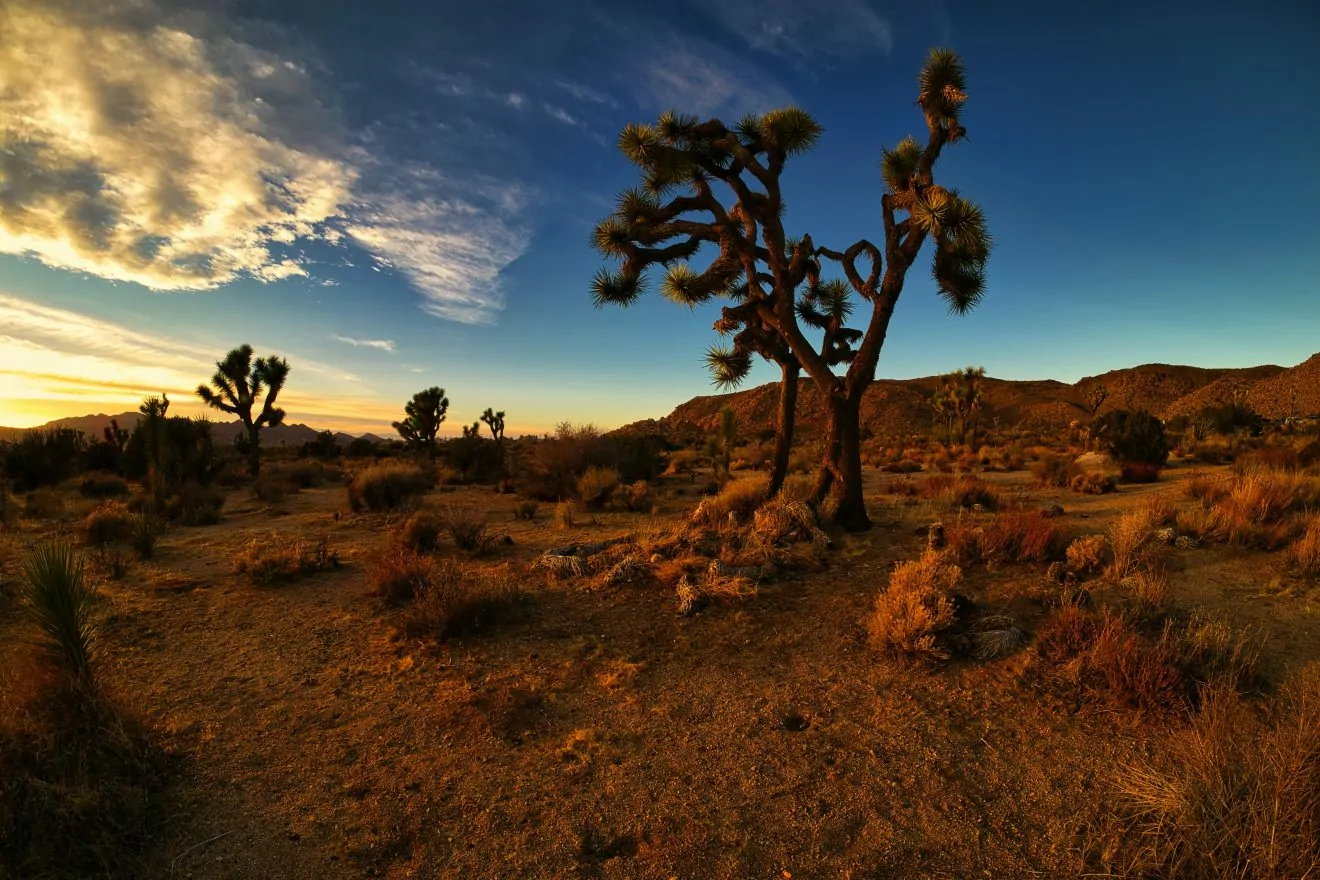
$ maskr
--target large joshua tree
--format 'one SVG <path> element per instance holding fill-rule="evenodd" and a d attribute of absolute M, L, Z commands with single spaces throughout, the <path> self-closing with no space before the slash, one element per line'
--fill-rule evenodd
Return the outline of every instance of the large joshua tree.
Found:
<path fill-rule="evenodd" d="M 217 370 L 211 380 L 212 387 L 200 384 L 196 393 L 209 406 L 237 417 L 245 429 L 250 473 L 254 478 L 260 474 L 260 431 L 266 427 L 276 427 L 283 423 L 285 411 L 274 404 L 286 381 L 290 368 L 287 360 L 276 356 L 253 358 L 253 348 L 245 344 L 230 351 L 223 360 L 217 362 Z"/>
<path fill-rule="evenodd" d="M 943 149 L 967 136 L 959 119 L 966 97 L 963 65 L 952 50 L 934 49 L 920 72 L 917 102 L 924 112 L 927 134 L 924 145 L 911 137 L 882 152 L 881 173 L 886 188 L 880 199 L 883 245 L 862 238 L 840 250 L 816 245 L 809 234 L 793 239 L 785 232 L 781 175 L 788 159 L 811 150 L 824 130 L 808 113 L 795 107 L 744 117 L 732 129 L 719 120 L 666 113 L 653 125 L 630 124 L 620 133 L 619 148 L 641 171 L 641 186 L 622 191 L 615 210 L 595 227 L 594 244 L 603 254 L 619 261 L 617 268 L 600 270 L 593 280 L 594 303 L 628 305 L 644 293 L 650 267 L 665 267 L 661 294 L 691 307 L 718 297 L 730 300 L 716 328 L 731 332 L 750 327 L 783 343 L 820 390 L 827 408 L 827 442 L 813 500 L 820 502 L 838 483 L 838 523 L 852 531 L 870 527 L 862 495 L 860 404 L 871 382 L 893 313 L 909 271 L 927 240 L 933 242 L 932 272 L 939 292 L 954 313 L 966 313 L 983 297 L 990 240 L 981 208 L 935 182 L 934 169 Z M 822 273 L 827 263 L 843 270 L 833 289 L 870 306 L 864 331 L 844 326 L 847 310 L 820 306 L 830 298 Z M 729 366 L 731 379 L 747 373 L 749 357 Z M 691 264 L 702 253 L 715 253 L 704 269 Z"/>
<path fill-rule="evenodd" d="M 416 449 L 423 449 L 433 454 L 439 429 L 446 417 L 449 402 L 443 389 L 434 386 L 418 392 L 405 405 L 405 416 L 402 421 L 392 423 L 392 427 L 396 430 L 409 446 Z"/>

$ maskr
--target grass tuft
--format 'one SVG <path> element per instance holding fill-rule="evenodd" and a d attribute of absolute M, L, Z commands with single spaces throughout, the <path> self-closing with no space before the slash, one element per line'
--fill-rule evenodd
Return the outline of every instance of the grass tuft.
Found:
<path fill-rule="evenodd" d="M 96 591 L 85 579 L 83 559 L 67 544 L 58 543 L 38 546 L 29 552 L 23 562 L 22 571 L 26 613 L 36 630 L 35 646 L 54 666 L 64 671 L 76 684 L 90 686 L 93 682 L 93 667 L 98 641 L 98 629 L 95 617 Z"/>
<path fill-rule="evenodd" d="M 954 618 L 953 605 L 949 595 L 961 580 L 961 570 L 955 565 L 947 563 L 940 554 L 929 551 L 920 558 L 899 564 L 890 575 L 888 588 L 876 597 L 867 625 L 870 641 L 873 647 L 902 662 L 943 660 L 950 654 L 938 641 L 939 634 L 953 624 Z"/>

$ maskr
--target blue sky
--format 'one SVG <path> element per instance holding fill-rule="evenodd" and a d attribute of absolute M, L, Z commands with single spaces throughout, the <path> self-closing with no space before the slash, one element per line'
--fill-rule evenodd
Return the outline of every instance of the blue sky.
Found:
<path fill-rule="evenodd" d="M 1320 307 L 1311 262 L 1320 238 L 1320 177 L 1312 163 L 1320 127 L 1320 11 L 1307 2 L 1106 4 L 734 0 L 722 4 L 197 2 L 6 0 L 0 18 L 0 425 L 33 425 L 61 415 L 129 409 L 144 394 L 168 390 L 182 412 L 213 361 L 240 341 L 289 357 L 294 369 L 285 398 L 291 419 L 354 431 L 386 429 L 412 391 L 436 383 L 448 389 L 453 431 L 489 406 L 507 410 L 511 433 L 546 430 L 565 419 L 611 426 L 661 414 L 711 387 L 701 361 L 717 306 L 690 311 L 652 297 L 627 310 L 593 310 L 587 288 L 599 261 L 588 234 L 633 173 L 613 146 L 619 127 L 671 108 L 726 118 L 794 103 L 811 111 L 827 129 L 822 144 L 785 174 L 790 227 L 834 248 L 879 235 L 879 149 L 921 129 L 913 79 L 929 46 L 946 44 L 961 52 L 969 70 L 968 140 L 945 152 L 937 178 L 983 204 L 996 240 L 985 303 L 963 319 L 947 316 L 924 271 L 913 270 L 879 364 L 880 377 L 915 377 L 980 363 L 995 377 L 1069 379 L 1150 361 L 1222 366 L 1299 362 L 1320 348 Z M 761 366 L 748 385 L 777 376 Z"/>

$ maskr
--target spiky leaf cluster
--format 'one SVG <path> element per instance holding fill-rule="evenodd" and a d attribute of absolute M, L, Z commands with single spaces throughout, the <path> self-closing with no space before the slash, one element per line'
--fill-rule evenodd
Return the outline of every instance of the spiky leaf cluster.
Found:
<path fill-rule="evenodd" d="M 199 384 L 196 393 L 207 405 L 237 417 L 250 430 L 277 426 L 283 423 L 285 411 L 274 404 L 285 383 L 290 370 L 287 360 L 276 356 L 263 357 L 253 360 L 253 348 L 245 344 L 230 351 L 223 360 L 217 362 L 217 370 L 210 381 L 215 389 Z M 255 418 L 252 411 L 259 401 L 262 406 Z"/>
<path fill-rule="evenodd" d="M 416 393 L 405 405 L 405 418 L 401 421 L 391 423 L 393 427 L 409 446 L 429 448 L 434 446 L 440 426 L 446 418 L 449 401 L 443 389 L 434 386 Z"/>

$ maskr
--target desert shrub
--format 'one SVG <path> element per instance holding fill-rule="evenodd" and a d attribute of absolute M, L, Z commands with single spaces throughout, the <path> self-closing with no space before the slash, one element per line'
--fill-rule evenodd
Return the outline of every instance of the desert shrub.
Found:
<path fill-rule="evenodd" d="M 695 450 L 681 449 L 667 453 L 667 463 L 664 473 L 670 475 L 688 474 L 699 468 L 705 462 L 705 457 L 699 452 Z"/>
<path fill-rule="evenodd" d="M 107 577 L 113 580 L 122 579 L 127 573 L 130 567 L 131 560 L 128 552 L 124 547 L 108 544 L 102 544 L 91 549 L 90 554 L 93 565 Z"/>
<path fill-rule="evenodd" d="M 1226 684 L 1240 690 L 1247 690 L 1256 683 L 1263 637 L 1259 631 L 1234 627 L 1224 620 L 1201 611 L 1195 611 L 1183 619 L 1167 621 L 1160 640 L 1173 647 L 1182 669 L 1196 681 L 1205 684 Z"/>
<path fill-rule="evenodd" d="M 768 481 L 758 476 L 729 482 L 716 496 L 702 500 L 694 512 L 692 519 L 696 522 L 711 526 L 721 526 L 732 522 L 741 524 L 749 522 L 755 512 L 766 500 L 768 491 Z"/>
<path fill-rule="evenodd" d="M 504 446 L 493 439 L 478 435 L 464 436 L 451 439 L 441 444 L 440 451 L 444 460 L 456 475 L 458 483 L 489 483 L 497 480 L 504 473 Z"/>
<path fill-rule="evenodd" d="M 1149 764 L 1118 767 L 1113 780 L 1126 821 L 1124 868 L 1130 876 L 1232 880 L 1275 880 L 1313 876 L 1320 859 L 1320 716 L 1320 677 L 1313 666 L 1289 682 L 1265 721 L 1248 707 L 1230 687 L 1211 688 L 1190 726 L 1173 733 L 1165 749 Z"/>
<path fill-rule="evenodd" d="M 1072 603 L 1061 607 L 1040 626 L 1037 633 L 1037 647 L 1042 656 L 1054 663 L 1065 663 L 1079 657 L 1089 650 L 1095 641 L 1098 625 L 1097 617 Z"/>
<path fill-rule="evenodd" d="M 349 457 L 356 458 L 367 458 L 376 456 L 380 446 L 373 440 L 363 437 L 358 437 L 351 440 L 344 449 L 344 454 Z"/>
<path fill-rule="evenodd" d="M 880 469 L 885 472 L 900 474 L 908 474 L 922 471 L 922 464 L 917 461 L 902 459 L 904 460 L 892 461 L 879 465 Z"/>
<path fill-rule="evenodd" d="M 121 497 L 129 494 L 129 485 L 123 478 L 111 473 L 88 473 L 81 479 L 79 486 L 79 491 L 84 497 L 101 499 Z"/>
<path fill-rule="evenodd" d="M 1130 462 L 1120 465 L 1120 478 L 1123 482 L 1132 483 L 1150 483 L 1158 481 L 1161 469 L 1158 465 L 1142 462 Z"/>
<path fill-rule="evenodd" d="M 1307 521 L 1304 532 L 1288 549 L 1286 558 L 1293 568 L 1304 575 L 1320 575 L 1320 514 L 1312 514 Z"/>
<path fill-rule="evenodd" d="M 1263 418 L 1244 402 L 1229 402 L 1218 406 L 1211 406 L 1203 408 L 1192 417 L 1191 422 L 1202 426 L 1211 433 L 1222 435 L 1229 435 L 1243 431 L 1253 437 L 1261 435 L 1264 422 Z"/>
<path fill-rule="evenodd" d="M 85 446 L 83 434 L 68 428 L 27 430 L 12 441 L 0 443 L 0 475 L 7 477 L 16 491 L 27 492 L 44 487 L 53 486 L 66 480 L 76 472 Z"/>
<path fill-rule="evenodd" d="M 1168 599 L 1170 587 L 1167 571 L 1160 565 L 1148 565 L 1136 571 L 1124 579 L 1123 583 L 1131 590 L 1139 608 L 1156 609 L 1163 607 Z"/>
<path fill-rule="evenodd" d="M 616 434 L 602 436 L 591 426 L 573 426 L 565 424 L 557 428 L 555 437 L 534 441 L 526 446 L 518 471 L 517 487 L 520 494 L 543 501 L 560 501 L 576 494 L 579 480 L 590 467 L 613 469 L 619 473 L 619 481 L 653 480 L 661 471 L 661 453 L 668 446 L 664 436 L 652 434 Z"/>
<path fill-rule="evenodd" d="M 273 505 L 282 503 L 286 496 L 287 488 L 284 482 L 272 474 L 266 474 L 255 480 L 250 487 L 251 494 L 257 500 L 265 504 Z"/>
<path fill-rule="evenodd" d="M 1121 465 L 1140 463 L 1160 468 L 1166 464 L 1171 450 L 1162 421 L 1148 412 L 1117 409 L 1102 414 L 1091 426 L 1092 433 L 1113 459 Z"/>
<path fill-rule="evenodd" d="M 86 543 L 90 545 L 100 545 L 129 540 L 132 532 L 133 516 L 126 504 L 118 501 L 111 501 L 100 504 L 89 513 L 84 523 L 84 532 Z"/>
<path fill-rule="evenodd" d="M 613 510 L 620 510 L 632 512 L 646 512 L 652 509 L 653 504 L 650 486 L 646 481 L 637 481 L 629 484 L 622 484 L 615 487 L 611 494 L 608 507 Z"/>
<path fill-rule="evenodd" d="M 68 544 L 44 544 L 28 552 L 22 563 L 22 593 L 25 613 L 36 631 L 35 646 L 51 665 L 68 675 L 71 681 L 81 686 L 90 686 L 93 682 L 94 663 L 98 644 L 98 629 L 95 617 L 96 591 L 84 578 L 83 559 Z"/>
<path fill-rule="evenodd" d="M 24 500 L 23 516 L 33 520 L 54 519 L 59 517 L 65 512 L 65 501 L 57 490 L 50 488 L 42 488 L 28 492 Z"/>
<path fill-rule="evenodd" d="M 446 527 L 445 519 L 430 510 L 422 510 L 415 513 L 405 521 L 399 532 L 399 541 L 406 548 L 416 553 L 428 554 L 438 549 L 441 536 Z"/>
<path fill-rule="evenodd" d="M 531 499 L 526 499 L 518 502 L 514 509 L 514 516 L 515 520 L 530 521 L 534 521 L 539 510 L 539 503 Z"/>
<path fill-rule="evenodd" d="M 1207 536 L 1221 541 L 1268 550 L 1278 549 L 1293 540 L 1301 530 L 1302 524 L 1293 515 L 1320 503 L 1320 482 L 1300 474 L 1282 471 L 1261 469 L 1237 475 L 1232 480 L 1225 493 L 1215 498 L 1210 509 L 1212 514 L 1206 529 Z"/>
<path fill-rule="evenodd" d="M 960 523 L 946 528 L 946 537 L 951 551 L 963 565 L 979 564 L 992 565 L 1049 561 L 1063 558 L 1071 538 L 1069 530 L 1054 519 L 1045 516 L 1039 511 L 1014 510 L 999 514 L 978 524 Z"/>
<path fill-rule="evenodd" d="M 266 584 L 291 581 L 307 575 L 339 567 L 338 553 L 330 549 L 326 537 L 312 545 L 304 539 L 285 536 L 272 536 L 266 539 L 252 538 L 234 559 L 234 573 L 245 575 L 255 584 Z"/>
<path fill-rule="evenodd" d="M 301 461 L 269 469 L 270 476 L 295 489 L 305 489 L 314 488 L 330 483 L 342 480 L 342 472 L 335 466 L 319 461 Z"/>
<path fill-rule="evenodd" d="M 556 505 L 555 512 L 555 522 L 557 527 L 562 530 L 571 529 L 575 524 L 575 508 L 572 502 L 568 501 L 564 501 Z"/>
<path fill-rule="evenodd" d="M 1092 494 L 1097 495 L 1110 493 L 1117 490 L 1117 483 L 1113 475 L 1095 471 L 1076 473 L 1071 479 L 1068 485 L 1071 491 L 1080 494 Z"/>
<path fill-rule="evenodd" d="M 410 601 L 424 590 L 429 582 L 435 566 L 433 560 L 405 546 L 388 545 L 369 559 L 366 569 L 366 578 L 369 595 L 379 597 L 386 605 L 398 605 Z"/>
<path fill-rule="evenodd" d="M 1200 501 L 1203 505 L 1210 506 L 1226 496 L 1230 490 L 1231 481 L 1223 477 L 1214 477 L 1196 474 L 1184 483 L 1184 493 L 1189 497 Z"/>
<path fill-rule="evenodd" d="M 991 511 L 1000 509 L 1003 505 L 1002 495 L 996 487 L 974 476 L 966 475 L 955 477 L 944 475 L 931 475 L 920 486 L 920 497 L 932 499 L 952 510 L 961 509 L 969 509 L 979 505 L 983 509 Z"/>
<path fill-rule="evenodd" d="M 961 579 L 961 570 L 933 552 L 927 552 L 922 558 L 898 564 L 890 575 L 888 588 L 877 596 L 866 624 L 872 646 L 901 661 L 947 659 L 948 651 L 938 643 L 938 635 L 952 625 L 955 618 L 950 594 Z"/>
<path fill-rule="evenodd" d="M 1077 538 L 1068 545 L 1065 555 L 1068 569 L 1075 572 L 1086 573 L 1098 571 L 1102 565 L 1106 541 L 1104 536 L 1096 534 Z"/>
<path fill-rule="evenodd" d="M 1121 705 L 1158 714 L 1172 714 L 1185 709 L 1191 697 L 1191 683 L 1181 670 L 1176 650 L 1165 639 L 1152 643 L 1144 639 L 1125 618 L 1104 614 L 1093 644 L 1086 659 L 1087 665 L 1097 673 L 1110 697 Z"/>
<path fill-rule="evenodd" d="M 441 519 L 445 529 L 458 548 L 467 552 L 480 553 L 489 551 L 493 546 L 497 538 L 489 532 L 484 514 L 475 508 L 452 506 L 441 512 Z"/>
<path fill-rule="evenodd" d="M 152 557 L 163 526 L 158 517 L 151 510 L 145 510 L 133 515 L 128 539 L 131 546 L 140 560 L 146 560 Z"/>
<path fill-rule="evenodd" d="M 588 468 L 577 481 L 577 496 L 581 502 L 589 508 L 598 509 L 605 505 L 620 482 L 620 475 L 617 469 L 606 467 L 593 466 Z"/>
<path fill-rule="evenodd" d="M 1054 454 L 1045 451 L 1040 458 L 1032 463 L 1031 470 L 1032 474 L 1042 485 L 1057 488 L 1064 488 L 1069 487 L 1074 479 L 1083 472 L 1071 456 Z"/>
<path fill-rule="evenodd" d="M 183 484 L 177 494 L 173 496 L 165 503 L 165 514 L 168 519 L 179 522 L 187 526 L 197 526 L 214 525 L 220 521 L 222 508 L 225 502 L 225 493 L 217 487 L 205 486 L 193 482 Z"/>
<path fill-rule="evenodd" d="M 365 510 L 376 512 L 391 510 L 415 503 L 434 485 L 433 475 L 416 466 L 391 463 L 372 466 L 358 473 L 347 486 L 348 501 L 352 510 L 357 511 Z"/>
<path fill-rule="evenodd" d="M 401 627 L 406 634 L 444 639 L 482 632 L 497 624 L 515 608 L 522 595 L 512 574 L 507 568 L 496 571 L 467 569 L 454 559 L 443 559 L 432 564 L 426 576 L 414 585 L 413 597 L 400 612 Z"/>

